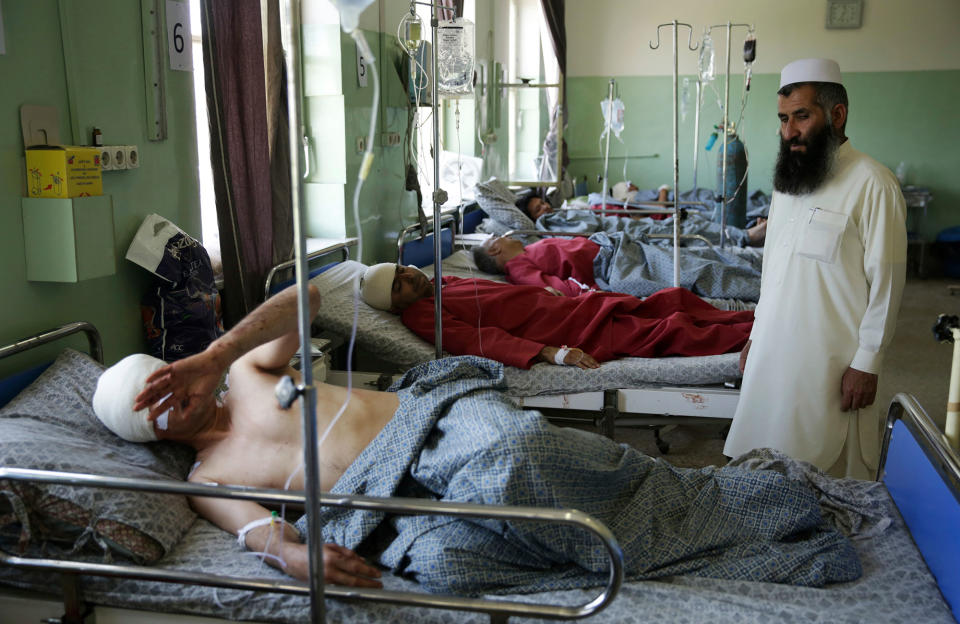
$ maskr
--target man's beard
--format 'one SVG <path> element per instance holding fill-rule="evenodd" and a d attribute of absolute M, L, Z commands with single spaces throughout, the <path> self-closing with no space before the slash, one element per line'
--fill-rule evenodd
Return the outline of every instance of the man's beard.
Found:
<path fill-rule="evenodd" d="M 805 141 L 799 137 L 789 140 L 781 139 L 779 152 L 774 173 L 773 186 L 776 191 L 792 195 L 803 195 L 814 191 L 825 181 L 831 169 L 835 152 L 840 142 L 831 124 L 825 123 L 822 128 Z M 806 151 L 791 151 L 793 145 L 806 145 Z"/>

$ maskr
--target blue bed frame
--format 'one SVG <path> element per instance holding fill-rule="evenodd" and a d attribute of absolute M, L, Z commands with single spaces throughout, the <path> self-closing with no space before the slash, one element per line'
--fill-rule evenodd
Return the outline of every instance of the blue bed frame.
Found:
<path fill-rule="evenodd" d="M 895 396 L 889 408 L 877 479 L 884 482 L 900 512 L 955 618 L 960 622 L 960 457 L 912 395 L 901 393 Z"/>

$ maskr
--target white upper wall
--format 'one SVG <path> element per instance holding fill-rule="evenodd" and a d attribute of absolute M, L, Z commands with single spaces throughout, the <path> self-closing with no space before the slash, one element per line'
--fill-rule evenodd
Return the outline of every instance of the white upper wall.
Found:
<path fill-rule="evenodd" d="M 565 17 L 568 41 L 568 76 L 601 76 L 673 75 L 672 27 L 661 28 L 661 47 L 656 51 L 649 49 L 649 41 L 656 42 L 658 24 L 676 21 L 692 24 L 694 44 L 700 40 L 704 27 L 728 23 L 753 23 L 757 38 L 757 58 L 754 73 L 778 73 L 784 64 L 801 57 L 827 57 L 837 59 L 843 71 L 907 71 L 960 69 L 960 0 L 864 0 L 863 19 L 860 29 L 825 29 L 827 0 L 670 0 L 567 0 Z M 680 74 L 696 74 L 698 54 L 686 49 L 687 28 L 680 28 L 678 62 Z M 747 29 L 735 27 L 731 40 L 731 73 L 742 73 L 742 43 Z M 724 70 L 726 28 L 713 31 L 718 74 Z"/>

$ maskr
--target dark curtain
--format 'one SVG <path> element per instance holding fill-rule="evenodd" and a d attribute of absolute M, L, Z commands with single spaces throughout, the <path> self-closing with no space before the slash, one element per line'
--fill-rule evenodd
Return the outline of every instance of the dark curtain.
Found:
<path fill-rule="evenodd" d="M 291 163 L 286 69 L 281 39 L 281 32 L 278 0 L 267 0 L 265 10 L 267 23 L 265 49 L 267 116 L 270 151 L 270 173 L 272 191 L 273 265 L 292 259 L 294 254 L 294 230 L 291 193 Z"/>
<path fill-rule="evenodd" d="M 565 0 L 541 0 L 542 9 L 548 28 L 550 32 L 555 53 L 561 74 L 566 76 L 566 47 L 567 49 L 565 26 Z"/>
<path fill-rule="evenodd" d="M 566 77 L 566 54 L 567 44 L 565 26 L 565 0 L 540 0 L 543 15 L 549 30 L 561 77 Z M 551 127 L 544 142 L 541 167 L 541 179 L 554 176 L 544 175 L 555 167 L 558 131 L 556 126 L 560 110 L 556 108 L 551 114 Z M 564 79 L 562 89 L 561 97 L 563 104 L 563 118 L 566 123 L 567 113 L 566 83 Z M 562 143 L 562 167 L 565 169 L 569 162 L 566 139 Z"/>
<path fill-rule="evenodd" d="M 270 145 L 268 133 L 260 0 L 202 0 L 201 21 L 211 154 L 224 275 L 223 305 L 225 326 L 232 326 L 262 300 L 265 275 L 274 264 L 273 192 L 270 176 Z"/>

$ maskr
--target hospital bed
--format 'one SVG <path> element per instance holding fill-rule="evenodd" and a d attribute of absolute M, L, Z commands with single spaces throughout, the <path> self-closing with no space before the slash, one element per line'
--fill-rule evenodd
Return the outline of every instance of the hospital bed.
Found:
<path fill-rule="evenodd" d="M 670 445 L 660 436 L 660 427 L 690 423 L 725 422 L 732 419 L 738 399 L 739 354 L 727 354 L 700 357 L 626 358 L 603 363 L 598 370 L 584 370 L 541 363 L 526 370 L 507 366 L 508 394 L 524 407 L 539 409 L 552 418 L 592 422 L 608 437 L 613 437 L 615 426 L 653 427 L 656 444 L 662 452 L 667 452 Z M 345 343 L 354 334 L 357 348 L 356 369 L 367 372 L 394 374 L 435 358 L 435 347 L 406 329 L 397 315 L 373 309 L 355 300 L 353 286 L 366 267 L 358 261 L 326 263 L 311 281 L 320 291 L 323 302 L 314 323 L 314 333 L 327 332 L 340 336 Z M 413 225 L 399 234 L 398 257 L 402 263 L 416 265 L 432 276 L 433 242 L 432 233 L 421 239 Z M 501 276 L 492 276 L 477 271 L 468 252 L 453 250 L 455 220 L 442 233 L 443 275 L 503 280 Z M 357 315 L 357 327 L 353 327 L 354 311 Z"/>
<path fill-rule="evenodd" d="M 47 530 L 48 548 L 43 555 L 55 564 L 51 570 L 29 565 L 30 555 L 12 557 L 21 529 L 4 516 L 0 581 L 0 612 L 3 620 L 81 622 L 92 613 L 97 622 L 180 622 L 185 614 L 264 622 L 309 621 L 308 597 L 299 593 L 305 588 L 241 552 L 232 536 L 191 515 L 180 494 L 168 494 L 162 506 L 138 492 L 132 504 L 113 514 L 113 522 L 133 524 L 150 519 L 144 508 L 161 513 L 166 534 L 156 536 L 167 543 L 148 566 L 129 563 L 150 556 L 120 531 L 107 534 L 98 520 L 87 521 L 102 532 L 78 553 L 53 556 L 69 549 L 78 536 L 68 533 L 66 543 L 57 542 L 54 514 L 64 506 L 44 506 L 68 488 L 54 485 L 63 475 L 45 473 L 63 460 L 78 462 L 83 441 L 97 448 L 97 457 L 85 472 L 102 472 L 108 465 L 113 478 L 143 477 L 146 468 L 184 478 L 192 460 L 189 454 L 161 443 L 135 446 L 148 454 L 122 466 L 116 456 L 127 443 L 81 426 L 95 421 L 89 403 L 102 365 L 82 354 L 66 349 L 33 385 L 0 410 L 0 500 L 26 502 L 36 531 Z M 880 475 L 884 483 L 832 479 L 814 473 L 828 495 L 820 498 L 823 509 L 854 510 L 865 522 L 854 542 L 865 573 L 856 581 L 817 588 L 683 576 L 623 583 L 616 600 L 589 621 L 631 623 L 708 621 L 717 623 L 786 621 L 839 622 L 843 621 L 948 623 L 960 609 L 960 590 L 957 583 L 957 524 L 960 519 L 960 462 L 911 396 L 898 395 L 890 410 Z M 392 592 L 417 595 L 428 601 L 426 608 L 370 602 L 366 591 L 328 587 L 327 616 L 329 622 L 432 622 L 473 623 L 490 621 L 486 613 L 439 610 L 411 581 L 386 575 L 384 581 Z M 20 469 L 35 469 L 33 486 L 45 492 L 40 498 L 17 497 L 11 477 L 20 475 L 7 459 L 15 452 L 26 452 L 8 429 L 30 418 L 33 435 L 57 431 L 61 439 L 38 445 L 47 452 L 17 463 Z M 598 590 L 567 590 L 520 596 L 498 596 L 523 608 L 532 602 L 578 606 L 592 601 Z M 263 578 L 254 591 L 210 587 L 204 573 L 235 579 L 235 587 L 253 577 Z M 17 386 L 37 374 L 37 367 L 18 377 Z M 105 577 L 73 568 L 78 561 Z M 106 494 L 92 498 L 101 506 L 112 498 Z M 62 619 L 65 598 L 68 619 Z M 103 563 L 111 557 L 117 565 Z"/>
<path fill-rule="evenodd" d="M 213 496 L 303 507 L 304 493 L 234 486 L 185 483 L 194 452 L 184 446 L 161 441 L 147 445 L 124 442 L 102 426 L 93 412 L 92 399 L 103 364 L 99 333 L 89 323 L 73 323 L 23 339 L 0 349 L 0 360 L 85 331 L 93 358 L 66 348 L 53 363 L 39 363 L 0 382 L 0 569 L 0 585 L 26 591 L 0 590 L 0 608 L 4 621 L 22 621 L 20 617 L 42 617 L 67 624 L 101 621 L 92 610 L 92 604 L 158 612 L 149 621 L 161 621 L 165 613 L 199 614 L 274 622 L 301 621 L 311 617 L 308 586 L 284 576 L 237 547 L 233 536 L 194 516 L 185 495 Z M 387 605 L 425 606 L 430 618 L 417 621 L 448 621 L 436 608 L 486 613 L 492 621 L 505 622 L 509 616 L 538 616 L 554 619 L 578 619 L 604 610 L 615 597 L 623 579 L 622 551 L 608 528 L 577 510 L 439 503 L 434 501 L 320 494 L 321 505 L 404 514 L 420 514 L 566 524 L 590 531 L 600 539 L 610 557 L 609 582 L 600 592 L 582 602 L 532 603 L 528 600 L 480 599 L 428 594 L 402 579 L 387 579 L 385 591 L 328 586 L 324 595 L 352 602 L 327 601 L 331 621 L 351 621 L 356 613 L 375 621 L 402 621 L 411 617 L 411 610 Z M 385 603 L 360 607 L 356 601 Z M 63 606 L 49 600 L 58 593 Z"/>

